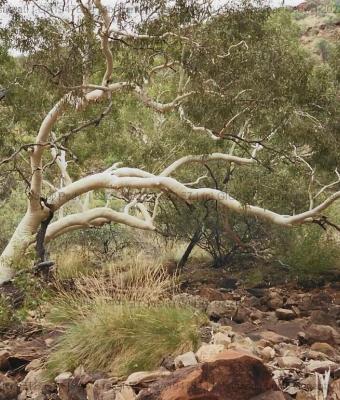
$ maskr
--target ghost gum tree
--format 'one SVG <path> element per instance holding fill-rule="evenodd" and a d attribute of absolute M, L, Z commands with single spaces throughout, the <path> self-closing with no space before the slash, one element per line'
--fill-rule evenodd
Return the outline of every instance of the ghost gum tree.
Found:
<path fill-rule="evenodd" d="M 36 246 L 40 262 L 45 260 L 45 244 L 68 232 L 100 226 L 114 222 L 145 230 L 157 230 L 157 217 L 161 196 L 170 194 L 189 204 L 202 201 L 214 201 L 223 211 L 223 218 L 228 226 L 228 211 L 244 215 L 284 227 L 292 227 L 309 223 L 335 226 L 323 213 L 340 198 L 340 175 L 336 167 L 336 157 L 331 161 L 321 179 L 313 163 L 314 147 L 304 145 L 304 134 L 317 138 L 328 136 L 326 141 L 314 139 L 315 148 L 328 143 L 337 143 L 334 132 L 323 132 L 329 121 L 320 121 L 309 106 L 318 93 L 308 99 L 305 109 L 302 99 L 311 93 L 300 93 L 297 100 L 286 99 L 295 84 L 285 80 L 285 70 L 279 71 L 281 53 L 275 49 L 275 41 L 263 45 L 269 49 L 264 56 L 254 44 L 266 37 L 266 31 L 260 28 L 242 37 L 242 27 L 247 30 L 246 19 L 256 20 L 256 28 L 268 23 L 269 10 L 255 8 L 246 4 L 214 10 L 209 2 L 185 1 L 140 1 L 137 12 L 131 19 L 122 4 L 107 8 L 101 0 L 84 1 L 78 0 L 75 4 L 63 2 L 63 9 L 57 11 L 55 2 L 26 2 L 40 11 L 34 20 L 13 9 L 11 22 L 5 33 L 19 49 L 27 52 L 26 61 L 30 69 L 19 86 L 29 82 L 36 90 L 43 91 L 40 110 L 30 117 L 13 107 L 19 121 L 24 120 L 23 127 L 35 131 L 33 120 L 39 118 L 48 103 L 55 102 L 42 118 L 34 140 L 24 140 L 1 161 L 1 167 L 11 164 L 27 186 L 27 210 L 0 257 L 0 283 L 6 282 L 14 276 L 17 262 L 31 246 Z M 101 121 L 114 117 L 121 104 L 130 99 L 154 113 L 158 129 L 162 129 L 165 117 L 183 130 L 183 136 L 189 132 L 204 140 L 204 152 L 184 155 L 171 162 L 168 157 L 161 161 L 156 173 L 115 163 L 98 173 L 85 163 L 81 172 L 69 168 L 75 158 L 70 145 L 75 144 L 77 135 L 86 129 L 91 131 L 91 141 L 100 141 Z M 303 208 L 297 211 L 288 206 L 284 213 L 272 209 L 271 203 L 256 205 L 256 194 L 251 202 L 239 200 L 227 191 L 204 185 L 206 176 L 197 174 L 200 165 L 206 166 L 217 162 L 226 164 L 230 175 L 235 170 L 263 168 L 270 172 L 287 164 L 306 171 L 307 190 Z M 266 81 L 267 91 L 263 92 L 263 78 L 247 80 L 247 69 L 252 60 L 249 54 L 274 78 Z M 90 198 L 103 190 L 107 198 L 106 206 L 92 208 Z M 120 132 L 112 130 L 106 133 L 104 142 L 119 143 Z M 239 23 L 240 35 L 225 34 L 226 24 Z M 190 172 L 190 181 L 183 182 L 175 178 L 184 169 Z M 110 196 L 118 198 L 126 204 L 118 210 L 113 208 Z M 321 99 L 315 108 L 317 113 L 327 100 Z M 268 108 L 276 110 L 277 118 L 267 115 Z M 39 81 L 35 74 L 37 70 L 46 75 Z M 306 130 L 302 136 L 291 134 L 300 129 Z M 231 229 L 225 232 L 238 241 Z M 307 81 L 299 88 L 303 91 L 309 86 Z M 88 118 L 76 124 L 78 118 Z M 283 38 L 282 49 L 287 47 Z M 101 154 L 91 155 L 100 159 Z"/>

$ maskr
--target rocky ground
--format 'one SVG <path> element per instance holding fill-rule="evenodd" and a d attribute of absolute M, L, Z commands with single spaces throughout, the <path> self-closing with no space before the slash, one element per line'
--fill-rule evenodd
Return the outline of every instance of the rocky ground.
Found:
<path fill-rule="evenodd" d="M 176 295 L 175 300 L 181 304 L 186 303 L 207 313 L 211 323 L 202 328 L 202 345 L 196 353 L 190 352 L 177 357 L 164 359 L 158 370 L 134 373 L 124 381 L 99 373 L 89 373 L 80 366 L 74 371 L 66 371 L 55 378 L 55 382 L 46 383 L 42 377 L 43 362 L 55 340 L 56 332 L 42 333 L 37 326 L 29 330 L 20 338 L 8 337 L 0 343 L 0 363 L 0 400 L 20 399 L 53 400 L 196 400 L 200 399 L 213 400 L 272 400 L 286 399 L 309 400 L 340 400 L 340 293 L 338 284 L 329 284 L 322 288 L 305 290 L 285 287 L 240 289 L 236 282 L 230 279 L 224 286 L 190 283 L 187 292 Z"/>

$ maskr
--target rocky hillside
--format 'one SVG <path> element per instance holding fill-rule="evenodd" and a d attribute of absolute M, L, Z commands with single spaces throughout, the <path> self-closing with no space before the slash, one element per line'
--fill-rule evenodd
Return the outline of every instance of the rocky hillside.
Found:
<path fill-rule="evenodd" d="M 333 46 L 336 42 L 340 40 L 340 4 L 339 0 L 308 0 L 293 8 L 294 17 L 301 29 L 301 41 L 313 54 L 322 60 L 326 60 L 330 46 Z"/>

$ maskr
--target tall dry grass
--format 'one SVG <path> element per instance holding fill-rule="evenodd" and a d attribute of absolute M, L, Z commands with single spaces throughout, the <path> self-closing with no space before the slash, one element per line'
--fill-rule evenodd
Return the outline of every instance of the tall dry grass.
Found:
<path fill-rule="evenodd" d="M 72 370 L 81 364 L 90 371 L 105 371 L 117 375 L 124 375 L 134 371 L 156 368 L 165 356 L 196 348 L 199 342 L 198 328 L 205 321 L 205 317 L 191 308 L 175 305 L 171 299 L 177 288 L 176 276 L 169 276 L 160 258 L 155 260 L 149 254 L 129 252 L 122 259 L 107 264 L 101 272 L 74 278 L 72 291 L 62 289 L 51 305 L 49 320 L 51 324 L 62 328 L 64 332 L 45 365 L 51 378 L 62 371 Z"/>

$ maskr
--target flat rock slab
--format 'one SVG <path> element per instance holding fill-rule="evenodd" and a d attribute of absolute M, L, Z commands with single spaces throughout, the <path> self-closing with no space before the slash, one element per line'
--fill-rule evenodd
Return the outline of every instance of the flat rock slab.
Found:
<path fill-rule="evenodd" d="M 249 400 L 261 394 L 272 391 L 280 393 L 269 371 L 259 359 L 243 353 L 234 351 L 226 351 L 217 355 L 215 360 L 190 367 L 180 369 L 171 374 L 170 376 L 153 384 L 147 389 L 141 391 L 137 398 L 139 400 Z"/>
<path fill-rule="evenodd" d="M 306 320 L 302 319 L 296 319 L 292 321 L 279 321 L 270 323 L 270 322 L 264 324 L 264 327 L 269 330 L 271 330 L 275 332 L 280 335 L 285 336 L 291 339 L 296 339 L 299 331 L 304 331 L 305 329 L 306 324 Z"/>

